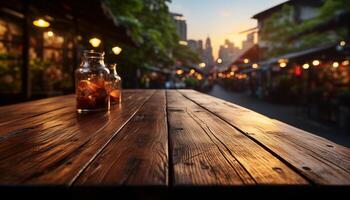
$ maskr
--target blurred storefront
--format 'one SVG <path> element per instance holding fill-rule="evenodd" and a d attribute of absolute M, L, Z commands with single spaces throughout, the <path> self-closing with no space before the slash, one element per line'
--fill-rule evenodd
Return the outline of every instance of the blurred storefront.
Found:
<path fill-rule="evenodd" d="M 106 52 L 107 57 L 113 55 L 112 47 L 126 45 L 133 45 L 133 43 L 126 33 L 125 29 L 117 26 L 115 20 L 101 0 L 82 1 L 54 0 L 49 1 L 37 0 L 13 0 L 13 1 L 0 1 L 0 104 L 17 102 L 32 99 L 65 94 L 73 92 L 74 84 L 74 70 L 79 65 L 80 59 L 81 51 L 87 49 L 93 49 Z M 93 37 L 97 41 L 90 41 Z"/>
<path fill-rule="evenodd" d="M 341 41 L 338 43 L 326 45 L 287 54 L 264 61 L 257 62 L 255 54 L 244 54 L 228 68 L 222 71 L 217 73 L 219 83 L 232 90 L 249 92 L 250 95 L 276 103 L 280 103 L 296 105 L 305 113 L 311 117 L 321 121 L 325 121 L 336 124 L 342 127 L 348 127 L 350 116 L 350 55 L 348 41 Z"/>
<path fill-rule="evenodd" d="M 329 0 L 325 8 L 323 2 L 315 0 L 309 2 L 290 0 L 252 16 L 258 20 L 259 39 L 256 45 L 243 53 L 229 66 L 223 70 L 217 72 L 218 82 L 223 84 L 227 88 L 237 91 L 246 92 L 255 97 L 277 103 L 296 105 L 302 112 L 315 119 L 342 127 L 349 128 L 350 120 L 350 35 L 350 23 L 349 19 L 350 11 L 334 6 Z M 285 22 L 280 20 L 280 16 L 289 16 L 288 24 L 298 30 L 287 30 L 287 26 L 280 26 Z M 328 5 L 333 5 L 334 12 L 326 17 L 322 16 Z M 278 29 L 272 28 L 273 21 Z M 311 12 L 304 8 L 313 8 Z M 301 15 L 293 15 L 297 12 Z"/>

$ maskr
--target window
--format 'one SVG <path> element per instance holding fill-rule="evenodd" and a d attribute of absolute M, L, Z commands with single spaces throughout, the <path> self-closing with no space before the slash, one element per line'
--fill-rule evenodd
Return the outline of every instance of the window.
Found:
<path fill-rule="evenodd" d="M 0 95 L 19 94 L 21 90 L 21 76 L 22 54 L 22 30 L 19 23 L 14 20 L 7 17 L 2 16 L 0 19 Z"/>

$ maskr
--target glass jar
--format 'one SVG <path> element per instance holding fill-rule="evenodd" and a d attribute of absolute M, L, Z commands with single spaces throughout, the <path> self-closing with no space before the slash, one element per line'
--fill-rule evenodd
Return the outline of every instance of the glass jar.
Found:
<path fill-rule="evenodd" d="M 116 68 L 116 64 L 110 64 L 108 67 L 110 71 L 109 78 L 109 92 L 111 104 L 116 104 L 121 102 L 121 93 L 122 89 L 121 84 L 121 78 L 117 73 Z"/>
<path fill-rule="evenodd" d="M 96 52 L 92 50 L 90 51 L 83 51 L 83 57 L 82 62 L 79 68 L 75 71 L 76 88 L 76 92 L 77 110 L 79 113 L 83 112 L 104 110 L 108 110 L 110 105 L 108 90 L 108 81 L 109 71 L 106 67 L 104 63 L 104 53 Z"/>

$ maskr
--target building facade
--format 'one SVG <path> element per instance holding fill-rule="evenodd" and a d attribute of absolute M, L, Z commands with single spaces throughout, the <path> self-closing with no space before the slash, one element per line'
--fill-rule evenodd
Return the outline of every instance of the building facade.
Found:
<path fill-rule="evenodd" d="M 306 1 L 300 0 L 290 0 L 285 2 L 284 2 L 273 7 L 256 14 L 252 17 L 252 18 L 257 20 L 258 28 L 259 32 L 257 40 L 260 48 L 272 48 L 271 43 L 271 42 L 267 40 L 262 36 L 261 31 L 265 28 L 267 20 L 275 13 L 282 11 L 283 7 L 286 6 L 291 6 L 292 8 L 292 12 L 287 16 L 290 20 L 291 22 L 300 24 L 306 21 L 314 18 L 318 15 L 320 6 L 322 6 L 322 0 L 310 0 Z M 280 18 L 281 22 L 282 21 L 286 19 Z M 271 29 L 271 33 L 275 32 Z M 299 43 L 295 43 L 296 46 Z"/>
<path fill-rule="evenodd" d="M 242 49 L 243 51 L 247 50 L 253 46 L 254 45 L 254 41 L 256 40 L 254 40 L 256 33 L 257 32 L 251 32 L 249 33 L 248 33 L 245 40 L 243 41 L 242 42 Z"/>
<path fill-rule="evenodd" d="M 210 38 L 208 37 L 207 37 L 204 48 L 203 53 L 203 59 L 207 67 L 209 67 L 213 65 L 214 63 L 213 51 Z"/>
<path fill-rule="evenodd" d="M 176 30 L 180 38 L 180 40 L 185 41 L 187 40 L 187 26 L 186 21 L 183 15 L 181 14 L 175 13 L 171 13 L 172 17 L 175 23 L 176 29 Z"/>
<path fill-rule="evenodd" d="M 239 48 L 235 46 L 233 42 L 231 42 L 227 39 L 226 38 L 224 45 L 220 45 L 219 51 L 218 53 L 220 60 L 221 58 L 221 63 L 217 63 L 220 64 L 223 66 L 232 62 L 233 62 L 234 58 L 239 54 L 240 50 Z"/>

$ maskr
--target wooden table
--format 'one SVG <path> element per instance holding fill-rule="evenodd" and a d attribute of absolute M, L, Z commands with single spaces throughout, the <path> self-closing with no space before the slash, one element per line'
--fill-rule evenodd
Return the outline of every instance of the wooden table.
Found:
<path fill-rule="evenodd" d="M 14 105 L 0 107 L 0 184 L 2 188 L 16 188 L 22 186 L 50 186 L 66 188 L 86 188 L 81 186 L 104 188 L 137 188 L 141 190 L 148 188 L 157 188 L 152 192 L 157 193 L 163 189 L 167 191 L 185 191 L 203 187 L 209 190 L 198 190 L 200 194 L 213 190 L 244 190 L 244 188 L 279 191 L 284 191 L 283 188 L 302 188 L 307 191 L 317 188 L 334 188 L 350 186 L 350 149 L 336 144 L 330 141 L 231 103 L 191 90 L 125 90 L 123 94 L 123 103 L 118 106 L 113 106 L 109 112 L 100 112 L 80 115 L 75 112 L 75 95 L 50 98 Z"/>

